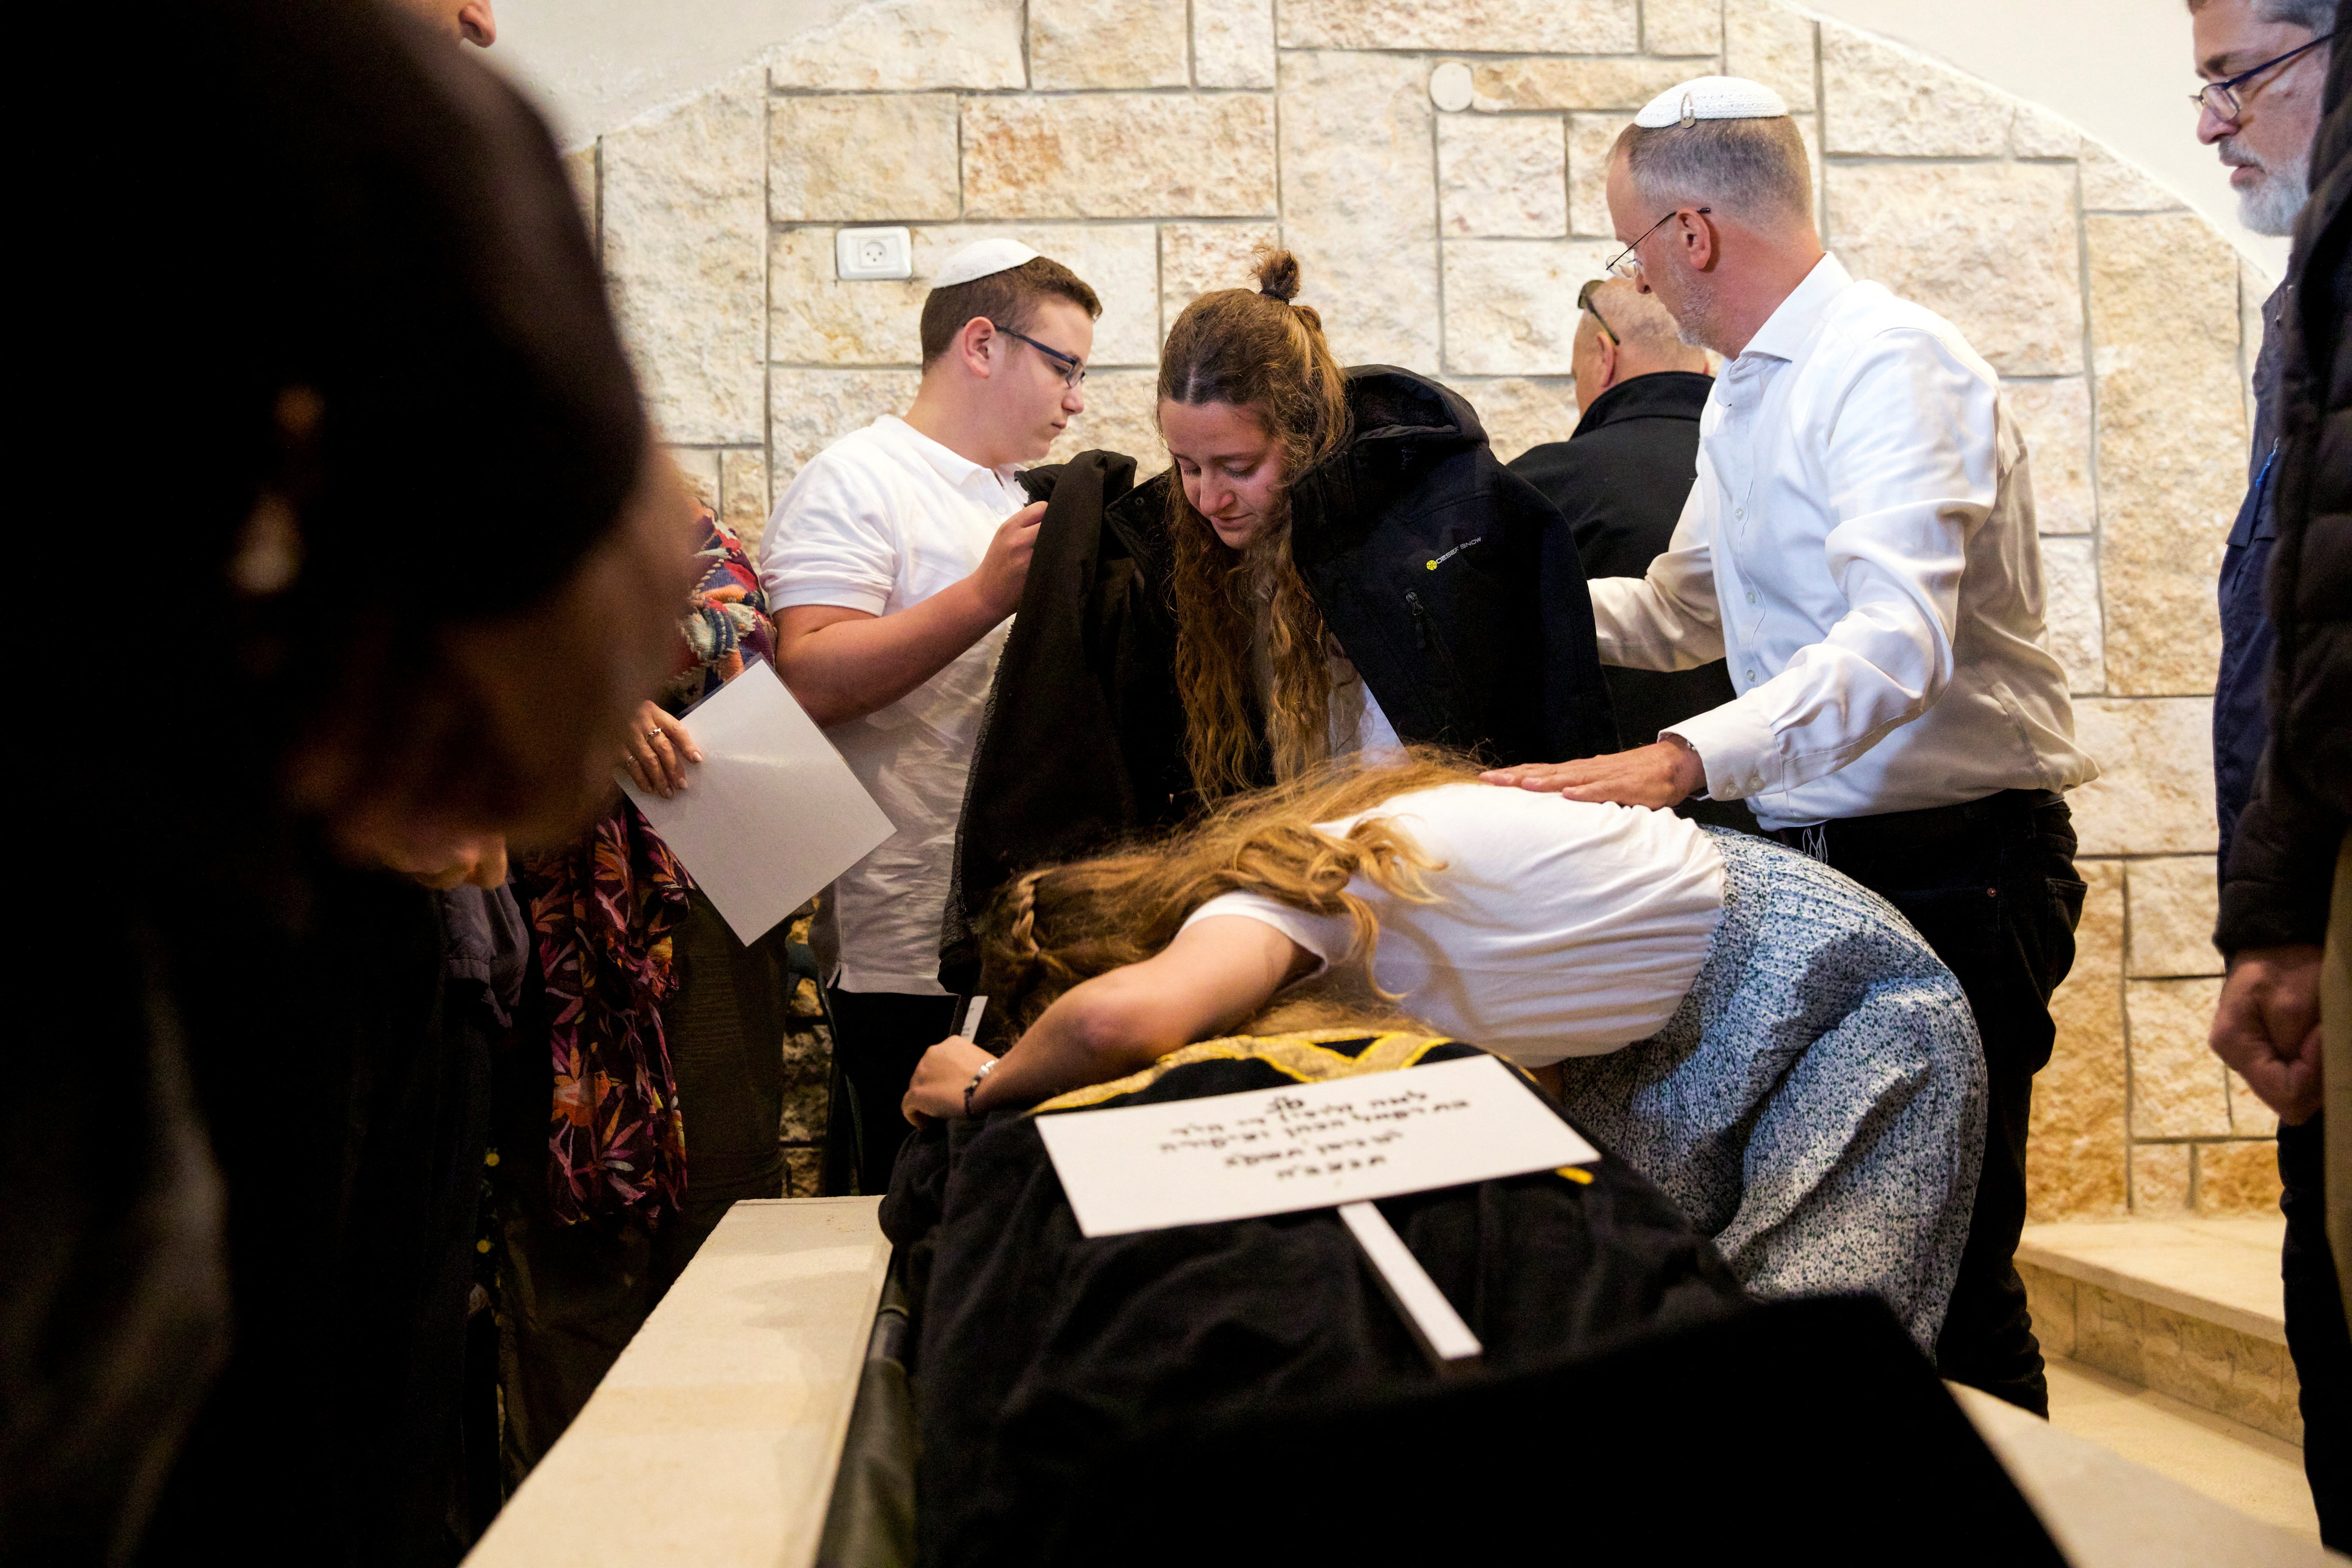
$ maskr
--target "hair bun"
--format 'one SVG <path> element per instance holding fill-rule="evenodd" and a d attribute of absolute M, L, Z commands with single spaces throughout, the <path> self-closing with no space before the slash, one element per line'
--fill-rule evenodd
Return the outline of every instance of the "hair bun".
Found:
<path fill-rule="evenodd" d="M 1301 282 L 1301 266 L 1294 253 L 1282 248 L 1266 248 L 1259 250 L 1257 270 L 1258 292 L 1285 303 L 1293 301 L 1299 292 Z"/>

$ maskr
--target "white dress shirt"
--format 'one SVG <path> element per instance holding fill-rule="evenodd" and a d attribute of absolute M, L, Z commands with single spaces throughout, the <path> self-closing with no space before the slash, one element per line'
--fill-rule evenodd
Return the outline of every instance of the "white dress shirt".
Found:
<path fill-rule="evenodd" d="M 2075 746 L 2063 670 L 2045 648 L 2044 594 L 2024 447 L 1992 372 L 1948 322 L 1873 283 L 1855 282 L 1833 256 L 1825 256 L 1717 379 L 1701 417 L 1697 476 L 1670 545 L 1642 579 L 1605 578 L 1590 584 L 1603 663 L 1675 670 L 1726 658 L 1738 698 L 1669 729 L 1698 752 L 1714 798 L 1744 798 L 1767 828 L 1961 803 L 2011 788 L 2068 789 L 2098 776 L 2096 765 Z"/>
<path fill-rule="evenodd" d="M 830 605 L 887 616 L 928 598 L 977 570 L 1000 523 L 1028 502 L 1011 468 L 993 469 L 973 463 L 887 414 L 828 447 L 802 469 L 775 508 L 761 544 L 759 574 L 772 608 Z M 939 950 L 958 818 L 984 705 L 1011 623 L 1009 617 L 929 679 L 890 705 L 824 731 L 898 831 L 836 880 L 830 903 L 841 961 L 832 983 L 847 991 L 938 994 Z"/>
<path fill-rule="evenodd" d="M 1672 1016 L 1697 977 L 1723 913 L 1722 854 L 1699 826 L 1672 814 L 1466 783 L 1401 795 L 1369 811 L 1320 826 L 1340 836 L 1367 817 L 1391 817 L 1438 867 L 1422 873 L 1432 901 L 1395 898 L 1360 878 L 1349 889 L 1370 904 L 1380 925 L 1370 974 L 1407 1012 L 1443 1032 L 1533 1068 L 1571 1056 L 1601 1055 L 1653 1035 Z M 1354 931 L 1346 916 L 1316 916 L 1257 893 L 1236 890 L 1206 900 L 1184 923 L 1228 915 L 1252 918 L 1282 932 L 1328 966 L 1347 958 Z"/>

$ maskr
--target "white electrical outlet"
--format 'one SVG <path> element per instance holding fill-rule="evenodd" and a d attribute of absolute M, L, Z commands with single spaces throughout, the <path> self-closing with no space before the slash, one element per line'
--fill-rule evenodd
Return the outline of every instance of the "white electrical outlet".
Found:
<path fill-rule="evenodd" d="M 907 227 L 844 228 L 836 232 L 836 277 L 843 280 L 902 279 L 911 279 L 911 237 Z"/>

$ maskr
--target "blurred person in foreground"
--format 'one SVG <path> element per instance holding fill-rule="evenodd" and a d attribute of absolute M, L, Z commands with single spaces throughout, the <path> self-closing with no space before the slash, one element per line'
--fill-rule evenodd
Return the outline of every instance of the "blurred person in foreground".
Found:
<path fill-rule="evenodd" d="M 1696 473 L 1700 416 L 1713 384 L 1705 350 L 1683 342 L 1677 324 L 1656 298 L 1621 278 L 1591 280 L 1580 290 L 1571 363 L 1580 416 L 1569 440 L 1538 444 L 1508 465 L 1544 494 L 1568 521 L 1586 578 L 1641 577 L 1669 547 Z M 1663 671 L 1612 666 L 1603 668 L 1621 735 L 1638 742 L 1657 740 L 1670 726 L 1735 698 L 1724 659 L 1688 669 Z M 1755 831 L 1755 817 L 1741 802 L 1691 798 L 1674 809 L 1697 821 Z"/>
<path fill-rule="evenodd" d="M 19 361 L 37 384 L 25 514 L 48 520 L 19 539 L 19 668 L 59 670 L 25 868 L 49 917 L 39 981 L 69 1004 L 18 1031 L 0 1187 L 0 1556 L 13 1562 L 424 1562 L 456 1551 L 433 1534 L 438 1413 L 415 1403 L 441 1376 L 444 1231 L 471 1215 L 473 1184 L 450 1192 L 453 1084 L 433 1047 L 442 959 L 430 895 L 413 879 L 493 879 L 500 844 L 566 837 L 599 799 L 631 711 L 667 669 L 676 606 L 687 589 L 691 503 L 652 449 L 571 194 L 544 129 L 515 94 L 403 16 L 372 5 L 201 0 L 118 16 L 117 111 L 75 124 L 28 178 L 44 229 L 73 239 L 30 252 L 39 311 Z M 101 534 L 79 492 L 97 475 L 139 501 L 127 536 Z M 124 203 L 118 176 L 166 146 L 202 149 Z M 94 572 L 109 552 L 135 564 L 135 595 Z M 69 122 L 36 90 L 16 111 Z"/>
<path fill-rule="evenodd" d="M 2305 1459 L 2325 1542 L 2352 1551 L 2352 1304 L 2343 1259 L 2352 1256 L 2352 71 L 2340 47 L 2328 58 L 2310 151 L 2294 173 L 2306 189 L 2287 279 L 2266 312 L 2264 416 L 2274 444 L 2255 497 L 2269 550 L 2267 589 L 2268 714 L 2248 692 L 2252 724 L 2268 732 L 2224 858 L 2216 943 L 2229 962 L 2210 1044 L 2280 1117 L 2278 1149 L 2286 1229 L 2282 1258 L 2287 1340 L 2299 1378 Z M 2265 29 L 2225 43 L 2217 35 L 2224 0 L 2196 12 L 2200 70 L 2222 83 L 2310 35 L 2341 34 L 2352 18 L 2352 0 L 2328 17 L 2313 6 L 2270 5 L 2266 13 L 2294 12 L 2293 26 L 2264 16 Z M 2231 89 L 2236 109 L 2203 95 L 2207 126 L 2219 114 L 2308 113 L 2294 103 L 2248 105 L 2261 74 Z"/>

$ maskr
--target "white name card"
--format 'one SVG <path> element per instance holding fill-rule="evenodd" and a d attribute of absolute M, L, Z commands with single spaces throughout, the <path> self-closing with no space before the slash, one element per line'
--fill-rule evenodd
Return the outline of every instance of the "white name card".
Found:
<path fill-rule="evenodd" d="M 1292 1212 L 1464 1184 L 1595 1161 L 1600 1153 L 1503 1062 L 1483 1056 L 1389 1072 L 1176 1102 L 1047 1114 L 1036 1123 L 1084 1234 L 1090 1237 Z"/>

